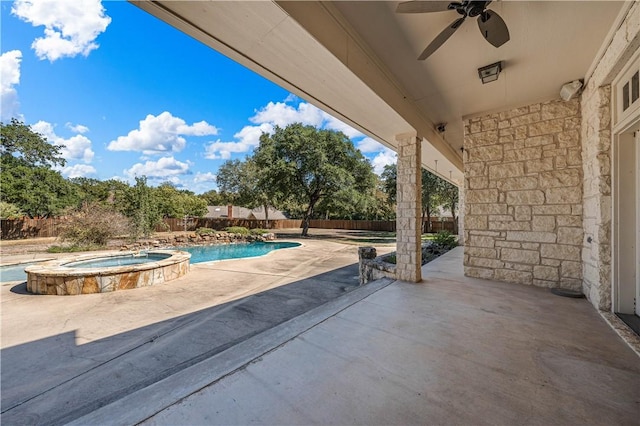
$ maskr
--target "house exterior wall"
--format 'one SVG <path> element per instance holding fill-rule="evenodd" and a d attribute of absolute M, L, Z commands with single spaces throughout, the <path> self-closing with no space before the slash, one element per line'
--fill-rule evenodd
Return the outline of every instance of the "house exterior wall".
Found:
<path fill-rule="evenodd" d="M 611 193 L 612 175 L 612 158 L 611 83 L 627 61 L 640 47 L 640 3 L 634 2 L 629 9 L 625 18 L 613 35 L 611 42 L 597 64 L 581 95 L 582 119 L 581 127 L 584 182 L 584 222 L 585 242 L 582 250 L 583 272 L 583 292 L 595 307 L 602 310 L 611 310 L 612 284 L 611 280 L 612 274 L 612 197 Z"/>
<path fill-rule="evenodd" d="M 582 216 L 582 186 L 583 176 L 580 139 L 581 112 L 578 99 L 567 102 L 556 100 L 530 105 L 465 121 L 465 143 L 464 150 L 465 172 L 465 255 L 464 259 L 465 275 L 546 287 L 582 288 L 582 271 L 581 254 L 583 237 Z"/>

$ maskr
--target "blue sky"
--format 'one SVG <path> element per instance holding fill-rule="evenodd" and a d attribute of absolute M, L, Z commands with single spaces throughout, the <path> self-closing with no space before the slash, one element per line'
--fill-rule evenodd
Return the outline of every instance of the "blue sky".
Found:
<path fill-rule="evenodd" d="M 393 152 L 265 79 L 127 2 L 90 0 L 18 0 L 0 2 L 1 41 L 0 72 L 1 95 L 0 116 L 5 124 L 14 116 L 45 137 L 51 143 L 64 145 L 63 154 L 68 164 L 59 171 L 66 177 L 84 176 L 104 180 L 114 177 L 131 183 L 135 176 L 146 175 L 153 186 L 169 180 L 178 187 L 201 193 L 215 188 L 215 173 L 226 159 L 242 159 L 251 153 L 262 132 L 271 132 L 275 125 L 283 126 L 295 122 L 343 131 L 370 160 L 378 174 L 385 165 L 396 161 Z"/>

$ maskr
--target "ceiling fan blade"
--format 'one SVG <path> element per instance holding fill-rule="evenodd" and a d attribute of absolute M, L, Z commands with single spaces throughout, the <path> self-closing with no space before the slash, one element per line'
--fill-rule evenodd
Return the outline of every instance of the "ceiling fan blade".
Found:
<path fill-rule="evenodd" d="M 510 40 L 509 31 L 503 19 L 495 12 L 491 10 L 486 10 L 481 14 L 479 15 L 477 20 L 479 28 L 484 38 L 491 44 L 496 47 L 499 47 Z"/>
<path fill-rule="evenodd" d="M 441 45 L 445 43 L 448 39 L 462 24 L 467 17 L 463 17 L 456 20 L 442 31 L 427 47 L 418 58 L 418 60 L 424 60 L 436 51 Z"/>
<path fill-rule="evenodd" d="M 401 3 L 397 6 L 396 13 L 422 13 L 437 12 L 449 10 L 450 1 L 407 1 Z"/>

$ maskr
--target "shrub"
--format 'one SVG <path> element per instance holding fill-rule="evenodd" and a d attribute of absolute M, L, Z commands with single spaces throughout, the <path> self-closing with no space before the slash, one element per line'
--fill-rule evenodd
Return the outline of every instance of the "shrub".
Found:
<path fill-rule="evenodd" d="M 438 247 L 448 250 L 452 249 L 458 245 L 456 235 L 453 234 L 447 231 L 442 231 L 437 233 L 433 239 L 433 244 Z"/>
<path fill-rule="evenodd" d="M 86 203 L 79 209 L 68 213 L 67 219 L 60 227 L 59 237 L 61 241 L 68 241 L 74 246 L 84 247 L 99 246 L 106 246 L 109 240 L 117 236 L 128 234 L 131 230 L 131 224 L 130 220 L 120 213 L 107 206 L 104 206 L 98 203 Z"/>
<path fill-rule="evenodd" d="M 392 264 L 396 264 L 397 261 L 395 252 L 388 255 L 382 259 L 384 262 Z"/>
<path fill-rule="evenodd" d="M 256 229 L 251 229 L 250 232 L 253 235 L 263 235 L 268 233 L 271 231 L 259 228 L 254 228 Z"/>
<path fill-rule="evenodd" d="M 249 229 L 239 226 L 231 226 L 233 227 L 229 227 L 225 228 L 225 231 L 231 233 L 243 235 L 249 235 Z"/>
<path fill-rule="evenodd" d="M 18 219 L 24 216 L 22 212 L 20 211 L 19 207 L 14 204 L 2 201 L 0 201 L 0 218 L 5 219 Z"/>
<path fill-rule="evenodd" d="M 91 246 L 77 246 L 79 245 L 64 246 L 54 245 L 49 247 L 46 251 L 49 253 L 71 253 L 85 251 L 97 250 L 103 247 Z"/>
<path fill-rule="evenodd" d="M 198 235 L 208 235 L 215 234 L 217 231 L 215 229 L 204 227 L 199 227 L 201 228 L 197 228 L 195 232 Z"/>

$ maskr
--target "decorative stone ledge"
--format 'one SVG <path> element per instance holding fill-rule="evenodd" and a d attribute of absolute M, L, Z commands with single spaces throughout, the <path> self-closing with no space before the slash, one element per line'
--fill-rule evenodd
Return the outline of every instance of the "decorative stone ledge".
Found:
<path fill-rule="evenodd" d="M 122 253 L 104 254 L 100 255 L 94 254 L 70 257 L 44 262 L 24 268 L 27 275 L 27 290 L 33 294 L 56 295 L 73 295 L 109 292 L 155 285 L 179 278 L 189 272 L 189 262 L 191 255 L 184 251 L 158 250 L 148 254 L 165 254 L 167 257 L 157 261 L 128 265 L 109 267 L 94 267 L 74 268 L 65 265 L 77 262 L 122 257 Z"/>
<path fill-rule="evenodd" d="M 268 233 L 260 235 L 246 235 L 221 231 L 206 235 L 200 235 L 193 232 L 163 236 L 152 239 L 142 239 L 130 244 L 123 245 L 120 249 L 123 251 L 153 249 L 185 246 L 221 244 L 259 242 L 273 241 L 277 237 L 272 233 Z"/>
<path fill-rule="evenodd" d="M 387 261 L 396 256 L 398 252 L 392 252 L 381 256 L 377 256 L 376 248 L 370 247 L 359 247 L 358 251 L 359 257 L 359 275 L 360 285 L 383 278 L 387 278 L 398 279 L 396 273 L 396 264 Z M 450 249 L 445 249 L 430 242 L 422 243 L 421 250 L 421 265 L 424 265 L 434 259 L 447 252 Z"/>

